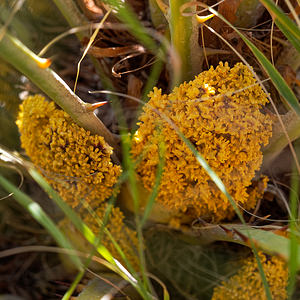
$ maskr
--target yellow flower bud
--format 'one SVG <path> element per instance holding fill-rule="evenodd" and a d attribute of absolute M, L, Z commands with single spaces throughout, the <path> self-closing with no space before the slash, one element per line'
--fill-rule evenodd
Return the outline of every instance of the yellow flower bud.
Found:
<path fill-rule="evenodd" d="M 244 266 L 239 270 L 237 274 L 222 283 L 214 289 L 212 300 L 263 300 L 267 299 L 255 257 L 251 257 L 245 261 Z M 286 290 L 288 282 L 288 270 L 285 262 L 281 259 L 274 256 L 270 257 L 260 252 L 259 254 L 267 281 L 269 285 L 273 300 L 283 300 L 287 299 L 287 292 Z"/>
<path fill-rule="evenodd" d="M 112 195 L 114 186 L 121 171 L 121 167 L 113 164 L 110 157 L 113 150 L 105 141 L 103 137 L 94 135 L 75 124 L 69 115 L 63 111 L 57 108 L 54 102 L 47 102 L 43 96 L 39 95 L 27 97 L 21 106 L 17 122 L 21 136 L 21 140 L 22 146 L 32 161 L 42 172 L 48 181 L 59 193 L 66 202 L 74 208 L 82 201 L 87 201 L 93 207 L 97 207 L 99 204 Z"/>
<path fill-rule="evenodd" d="M 201 73 L 194 80 L 174 88 L 173 92 L 168 95 L 162 94 L 162 91 L 156 88 L 149 95 L 150 99 L 139 119 L 139 127 L 133 140 L 132 154 L 139 163 L 136 170 L 140 179 L 147 190 L 151 190 L 154 184 L 159 157 L 158 152 L 160 139 L 158 135 L 162 134 L 165 140 L 166 148 L 166 160 L 157 201 L 174 214 L 184 214 L 195 218 L 199 217 L 216 222 L 234 215 L 232 206 L 228 200 L 216 186 L 207 173 L 199 164 L 192 153 L 178 135 L 174 129 L 158 112 L 166 117 L 191 141 L 198 151 L 222 180 L 230 194 L 238 204 L 248 209 L 255 207 L 254 200 L 249 206 L 247 188 L 262 162 L 262 156 L 261 147 L 267 144 L 272 133 L 272 122 L 270 117 L 261 112 L 262 107 L 268 102 L 266 95 L 253 77 L 252 73 L 247 67 L 240 63 L 231 68 L 226 64 L 220 63 L 216 70 L 212 67 L 207 71 Z"/>
<path fill-rule="evenodd" d="M 135 231 L 124 224 L 124 215 L 119 207 L 113 207 L 111 213 L 110 213 L 108 222 L 105 227 L 110 233 L 121 249 L 130 263 L 131 263 L 136 270 L 137 270 L 139 266 L 138 250 L 138 240 L 137 235 Z M 106 202 L 101 205 L 93 211 L 94 216 L 89 215 L 85 211 L 84 215 L 83 220 L 96 235 L 99 234 L 101 227 L 102 222 L 104 218 L 107 207 Z M 111 253 L 115 258 L 119 260 L 124 264 L 124 262 L 109 236 L 104 233 L 102 237 L 101 242 Z"/>

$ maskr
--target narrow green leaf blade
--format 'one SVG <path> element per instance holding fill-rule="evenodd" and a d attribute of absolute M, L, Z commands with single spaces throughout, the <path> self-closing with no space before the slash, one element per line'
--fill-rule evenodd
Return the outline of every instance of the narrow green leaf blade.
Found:
<path fill-rule="evenodd" d="M 108 249 L 102 245 L 97 245 L 97 238 L 91 230 L 81 219 L 61 198 L 56 192 L 45 180 L 34 168 L 29 168 L 29 173 L 36 181 L 49 195 L 62 210 L 65 214 L 71 221 L 74 225 L 82 234 L 90 244 L 94 245 L 98 253 L 102 255 L 110 264 L 105 265 L 118 274 L 133 285 L 139 292 L 143 293 L 140 288 L 138 284 L 138 280 L 131 275 L 120 263 L 116 261 Z"/>
<path fill-rule="evenodd" d="M 291 43 L 296 49 L 300 54 L 300 40 L 295 37 L 291 32 L 287 30 L 284 24 L 283 24 L 279 21 L 277 21 L 276 24 L 278 27 L 284 34 Z"/>
<path fill-rule="evenodd" d="M 35 169 L 31 168 L 29 170 L 30 174 L 34 179 L 47 193 L 55 202 L 62 210 L 65 214 L 71 221 L 77 229 L 83 234 L 87 241 L 89 241 L 92 245 L 96 245 L 97 238 L 87 225 L 83 222 L 79 216 L 75 213 L 73 209 L 66 204 L 56 192 L 45 180 Z M 110 253 L 103 245 L 98 245 L 97 248 L 98 253 L 102 255 L 106 260 L 113 264 L 115 264 L 113 256 Z"/>
<path fill-rule="evenodd" d="M 209 7 L 208 10 L 217 16 L 238 34 L 243 40 L 251 50 L 258 60 L 268 75 L 271 79 L 274 85 L 280 94 L 289 104 L 300 117 L 300 106 L 298 100 L 293 92 L 280 74 L 276 69 L 260 50 L 246 37 L 236 28 L 220 14 L 214 9 Z"/>
<path fill-rule="evenodd" d="M 118 0 L 104 0 L 105 3 L 110 5 L 114 10 L 117 18 L 121 21 L 128 26 L 130 32 L 145 46 L 151 51 L 153 51 L 153 53 L 156 53 L 157 47 L 155 42 L 147 32 L 145 28 L 141 23 L 136 15 L 128 4 L 122 1 Z"/>
<path fill-rule="evenodd" d="M 154 186 L 152 191 L 147 202 L 147 204 L 141 221 L 141 225 L 142 227 L 148 218 L 151 212 L 152 207 L 159 192 L 159 189 L 164 170 L 165 162 L 165 145 L 164 141 L 162 141 L 159 146 L 159 163 L 158 163 Z"/>
<path fill-rule="evenodd" d="M 296 167 L 294 163 L 292 170 L 291 182 L 290 199 L 289 203 L 290 207 L 290 221 L 289 228 L 290 232 L 289 236 L 290 240 L 289 259 L 288 263 L 289 271 L 289 278 L 288 293 L 289 299 L 292 299 L 295 290 L 297 279 L 298 263 L 297 265 L 298 255 L 298 239 L 297 235 L 299 232 L 297 217 L 298 215 L 299 189 L 299 179 Z M 295 141 L 295 148 L 299 155 L 300 145 L 300 140 Z"/>
<path fill-rule="evenodd" d="M 251 42 L 241 34 L 242 38 L 252 51 L 253 53 L 259 61 L 264 69 L 272 80 L 273 83 L 281 95 L 289 104 L 295 111 L 300 117 L 300 106 L 298 100 L 293 92 L 285 81 L 281 75 L 271 63 L 257 47 Z"/>
<path fill-rule="evenodd" d="M 271 0 L 260 0 L 265 7 L 267 8 L 271 15 L 275 17 L 275 22 L 276 24 L 284 34 L 295 47 L 299 52 L 300 46 L 300 30 L 294 22 L 284 13 L 280 7 L 276 6 L 276 4 Z"/>
<path fill-rule="evenodd" d="M 34 202 L 31 198 L 16 187 L 7 180 L 0 174 L 0 184 L 8 193 L 12 193 L 17 202 L 25 208 L 33 217 L 36 220 L 47 229 L 47 231 L 51 234 L 58 244 L 63 248 L 70 249 L 74 249 L 71 244 L 68 240 L 60 230 L 44 211 L 38 203 Z M 81 262 L 79 258 L 75 256 L 71 256 L 71 258 L 75 264 L 78 269 L 81 270 Z"/>

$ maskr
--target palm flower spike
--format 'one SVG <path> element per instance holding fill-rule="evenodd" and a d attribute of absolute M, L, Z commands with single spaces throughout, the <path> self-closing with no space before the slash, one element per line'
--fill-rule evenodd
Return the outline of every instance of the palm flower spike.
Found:
<path fill-rule="evenodd" d="M 90 132 L 78 126 L 67 113 L 57 108 L 54 102 L 47 102 L 42 95 L 35 95 L 27 98 L 21 106 L 17 122 L 21 136 L 21 140 L 22 146 L 33 163 L 41 170 L 48 181 L 59 193 L 62 198 L 72 207 L 77 207 L 82 198 L 95 208 L 106 199 L 112 195 L 114 186 L 121 171 L 121 167 L 115 164 L 111 161 L 111 157 L 113 149 L 106 143 L 103 137 L 95 135 L 91 135 Z"/>
<path fill-rule="evenodd" d="M 125 223 L 125 216 L 118 206 L 116 206 L 111 208 L 108 221 L 105 225 L 104 233 L 101 237 L 101 244 L 108 249 L 112 256 L 126 266 L 126 262 L 123 260 L 123 256 L 119 253 L 114 244 L 116 242 L 128 261 L 135 270 L 138 270 L 140 263 L 138 253 L 138 240 L 136 231 L 128 227 Z M 92 212 L 82 207 L 79 212 L 84 222 L 93 232 L 98 237 L 102 227 L 108 205 L 105 201 L 96 208 L 94 208 Z M 91 247 L 86 242 L 81 234 L 71 223 L 68 219 L 64 218 L 60 223 L 60 227 L 71 240 L 74 245 L 78 245 L 86 252 L 91 252 Z M 98 265 L 92 267 L 96 270 L 102 267 Z"/>
<path fill-rule="evenodd" d="M 208 71 L 201 72 L 193 81 L 186 82 L 175 88 L 169 95 L 163 94 L 161 90 L 156 88 L 149 94 L 150 99 L 139 119 L 139 127 L 133 139 L 132 154 L 138 163 L 136 171 L 143 188 L 149 191 L 153 188 L 159 159 L 159 145 L 162 133 L 166 145 L 165 164 L 156 203 L 174 217 L 180 217 L 200 218 L 216 222 L 234 217 L 234 211 L 228 199 L 217 187 L 207 173 L 198 163 L 195 157 L 171 125 L 158 115 L 157 111 L 165 115 L 184 135 L 204 158 L 217 175 L 221 178 L 229 193 L 240 207 L 247 209 L 255 208 L 256 200 L 246 192 L 256 172 L 260 168 L 262 161 L 261 147 L 267 145 L 272 133 L 272 119 L 261 112 L 262 107 L 268 102 L 266 95 L 253 77 L 252 73 L 243 63 L 238 63 L 231 69 L 227 63 L 221 63 L 215 69 L 211 67 Z"/>
<path fill-rule="evenodd" d="M 101 222 L 104 216 L 107 205 L 105 200 L 119 191 L 114 191 L 114 187 L 122 171 L 120 166 L 115 164 L 111 160 L 112 148 L 106 143 L 103 137 L 94 135 L 75 124 L 69 115 L 57 107 L 54 102 L 48 102 L 40 94 L 26 98 L 20 107 L 17 123 L 21 136 L 22 146 L 35 166 L 39 168 L 46 179 L 60 195 L 71 207 L 78 208 L 85 223 L 97 234 L 101 226 Z M 124 223 L 124 215 L 118 207 L 113 207 L 107 226 L 112 236 L 116 240 L 131 263 L 137 268 L 138 260 L 135 250 L 138 242 L 135 231 L 127 227 Z M 108 236 L 104 235 L 102 242 L 119 260 L 121 258 Z M 93 110 L 107 102 L 100 102 L 95 104 L 89 104 L 86 110 Z M 61 222 L 62 229 L 70 228 L 70 224 L 66 219 Z M 83 208 L 88 206 L 94 211 L 94 217 L 87 213 Z M 83 244 L 79 237 L 77 237 L 79 243 Z"/>
<path fill-rule="evenodd" d="M 254 256 L 252 256 L 244 261 L 242 268 L 237 273 L 237 274 L 222 282 L 219 286 L 215 287 L 212 298 L 212 300 L 263 300 L 267 299 L 263 283 L 258 269 L 257 262 Z M 269 256 L 259 251 L 259 257 L 272 295 L 272 299 L 277 300 L 284 300 L 288 298 L 287 294 L 288 276 L 288 269 L 285 262 L 281 258 L 274 256 Z"/>

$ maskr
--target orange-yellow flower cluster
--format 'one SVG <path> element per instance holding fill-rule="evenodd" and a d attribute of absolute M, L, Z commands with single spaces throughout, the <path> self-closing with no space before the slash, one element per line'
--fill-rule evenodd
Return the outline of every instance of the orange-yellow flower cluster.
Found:
<path fill-rule="evenodd" d="M 261 112 L 262 107 L 268 102 L 266 95 L 253 77 L 252 73 L 247 67 L 240 63 L 231 68 L 226 64 L 220 63 L 216 70 L 213 67 L 197 76 L 194 80 L 174 88 L 173 92 L 168 95 L 156 88 L 149 94 L 150 98 L 140 118 L 139 127 L 134 137 L 132 153 L 139 163 L 137 169 L 138 176 L 149 191 L 154 185 L 159 156 L 158 151 L 162 133 L 166 146 L 166 160 L 157 200 L 170 210 L 177 212 L 218 221 L 233 216 L 233 208 L 227 199 L 216 186 L 207 173 L 199 164 L 192 153 L 170 124 L 166 121 L 166 117 L 191 141 L 198 151 L 222 180 L 231 195 L 237 203 L 248 209 L 253 208 L 253 201 L 248 205 L 248 195 L 246 191 L 262 162 L 261 146 L 267 144 L 271 136 L 272 124 L 271 118 Z"/>
<path fill-rule="evenodd" d="M 105 227 L 122 250 L 129 261 L 137 270 L 139 265 L 138 252 L 138 239 L 135 231 L 130 228 L 124 224 L 124 215 L 119 207 L 113 207 L 109 216 L 109 220 Z M 107 208 L 107 204 L 103 203 L 97 208 L 93 212 L 93 216 L 85 212 L 84 214 L 83 220 L 96 235 L 99 234 L 101 227 L 105 214 Z M 124 263 L 119 253 L 115 247 L 114 247 L 113 243 L 108 234 L 104 233 L 102 237 L 101 242 L 111 253 L 114 257 Z"/>
<path fill-rule="evenodd" d="M 21 106 L 17 122 L 21 136 L 21 143 L 27 154 L 35 165 L 40 168 L 48 181 L 60 194 L 63 199 L 73 207 L 75 207 L 83 200 L 89 202 L 92 207 L 96 207 L 113 193 L 113 188 L 121 171 L 120 166 L 114 165 L 111 160 L 112 149 L 105 141 L 103 137 L 94 135 L 75 124 L 69 115 L 63 111 L 57 108 L 54 102 L 47 102 L 43 96 L 39 95 L 27 97 Z"/>
<path fill-rule="evenodd" d="M 256 259 L 252 256 L 250 259 L 246 260 L 245 265 L 239 270 L 237 274 L 230 278 L 214 289 L 212 300 L 263 300 L 267 299 L 264 288 L 258 268 Z M 283 260 L 275 256 L 269 257 L 262 253 L 259 254 L 267 281 L 269 285 L 273 300 L 283 300 L 287 299 L 287 292 L 286 290 L 288 282 L 288 270 Z"/>
<path fill-rule="evenodd" d="M 269 178 L 266 176 L 262 175 L 258 180 L 259 181 L 253 181 L 251 186 L 247 189 L 248 198 L 247 203 L 247 207 L 251 207 L 250 208 L 254 207 L 257 203 L 257 201 L 262 199 L 265 191 L 267 187 L 267 182 L 268 184 Z"/>

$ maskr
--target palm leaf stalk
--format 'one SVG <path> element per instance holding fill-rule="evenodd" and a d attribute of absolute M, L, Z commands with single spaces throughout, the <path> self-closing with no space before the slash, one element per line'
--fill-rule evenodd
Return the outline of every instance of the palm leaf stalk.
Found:
<path fill-rule="evenodd" d="M 202 65 L 204 58 L 202 49 L 199 45 L 198 41 L 199 31 L 199 27 L 197 24 L 196 19 L 191 16 L 189 17 L 184 17 L 181 12 L 181 6 L 191 1 L 189 0 L 171 0 L 169 3 L 169 22 L 171 37 L 171 42 L 178 55 L 180 60 L 181 70 L 181 74 L 177 74 L 173 80 L 173 86 L 186 80 L 192 80 L 195 75 L 199 74 L 202 70 Z M 192 8 L 188 9 L 192 11 Z"/>
<path fill-rule="evenodd" d="M 60 0 L 53 0 L 53 1 L 65 18 L 71 27 L 81 26 L 84 24 L 88 23 L 88 20 L 81 13 L 76 5 L 73 0 L 66 0 L 62 1 Z M 82 33 L 77 33 L 78 37 L 83 38 Z"/>
<path fill-rule="evenodd" d="M 36 55 L 16 38 L 7 33 L 6 33 L 1 42 L 0 43 L 0 57 L 4 60 L 12 65 L 27 77 L 43 91 L 65 111 L 67 112 L 78 125 L 89 131 L 93 134 L 97 134 L 104 137 L 107 143 L 113 147 L 117 151 L 118 147 L 117 140 L 101 121 L 95 115 L 92 110 L 91 104 L 83 102 L 78 96 L 74 94 L 64 81 L 54 71 L 47 67 L 48 60 L 42 59 Z"/>

